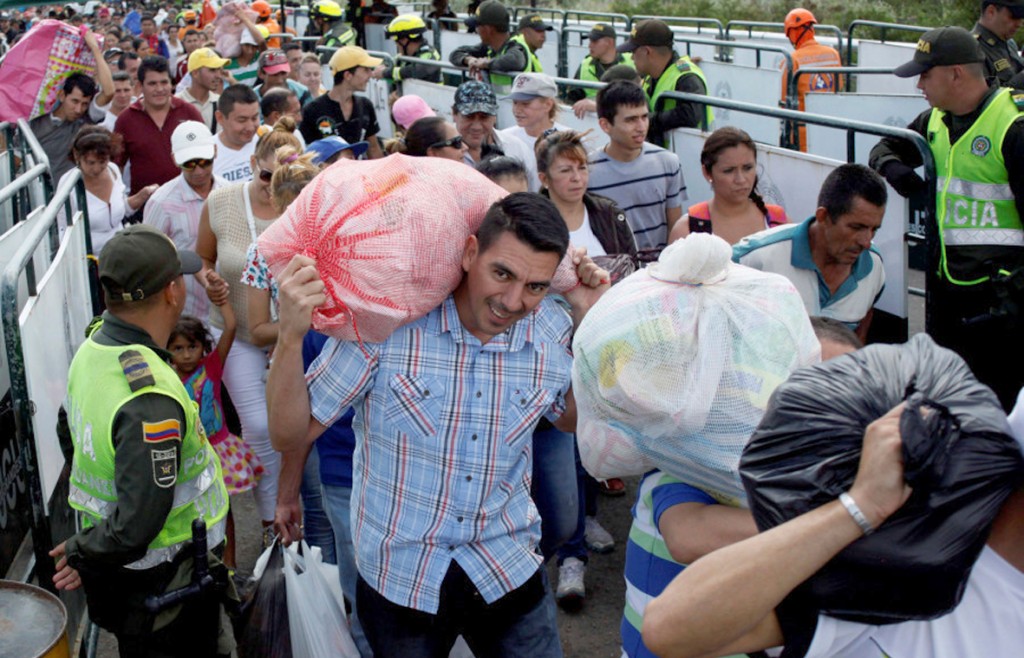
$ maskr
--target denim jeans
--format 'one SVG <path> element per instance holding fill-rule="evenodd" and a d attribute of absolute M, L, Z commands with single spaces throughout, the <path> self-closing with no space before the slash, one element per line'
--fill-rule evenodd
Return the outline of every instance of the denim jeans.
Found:
<path fill-rule="evenodd" d="M 398 605 L 386 599 L 360 578 L 356 587 L 360 608 L 364 613 L 364 627 L 376 654 L 384 658 L 447 658 L 457 636 L 462 635 L 475 656 L 490 658 L 558 658 L 562 656 L 554 602 L 550 594 L 545 570 L 541 568 L 527 583 L 491 604 L 486 603 L 464 571 L 453 561 L 441 586 L 440 607 L 435 615 Z"/>
<path fill-rule="evenodd" d="M 552 427 L 548 429 L 533 432 L 533 472 L 531 494 L 542 521 L 541 552 L 545 560 L 549 559 L 561 545 L 571 538 L 577 527 L 580 504 L 580 496 L 577 490 L 575 436 Z"/>
<path fill-rule="evenodd" d="M 300 487 L 303 515 L 303 533 L 308 543 L 312 546 L 317 546 L 321 548 L 324 561 L 331 564 L 337 564 L 334 533 L 330 522 L 325 511 L 324 497 L 321 489 L 320 474 L 320 461 L 315 445 L 305 464 Z"/>
<path fill-rule="evenodd" d="M 576 473 L 575 481 L 579 503 L 576 526 L 571 537 L 557 549 L 559 567 L 566 558 L 573 557 L 587 563 L 589 555 L 585 542 L 585 522 L 586 516 L 597 516 L 597 504 L 598 482 L 583 468 L 577 447 L 574 458 Z"/>
<path fill-rule="evenodd" d="M 323 501 L 334 535 L 339 576 L 343 593 L 352 607 L 350 618 L 352 635 L 362 658 L 372 658 L 373 654 L 359 618 L 356 598 L 356 585 L 358 577 L 356 566 L 354 546 L 352 541 L 350 515 L 351 488 L 341 486 L 322 484 Z"/>

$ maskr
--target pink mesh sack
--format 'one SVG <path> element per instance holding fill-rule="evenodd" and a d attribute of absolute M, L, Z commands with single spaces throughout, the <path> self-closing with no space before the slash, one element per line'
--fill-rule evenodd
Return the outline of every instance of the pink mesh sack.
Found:
<path fill-rule="evenodd" d="M 490 206 L 507 192 L 465 164 L 440 158 L 394 155 L 373 161 L 339 161 L 317 176 L 274 224 L 262 234 L 257 245 L 273 276 L 278 278 L 296 253 L 316 259 L 318 271 L 326 285 L 327 303 L 313 312 L 313 329 L 346 340 L 381 342 L 400 326 L 421 317 L 439 305 L 456 288 L 462 277 L 462 256 L 467 238 L 476 232 Z M 574 270 L 566 271 L 564 262 L 557 278 L 563 290 L 575 284 Z"/>

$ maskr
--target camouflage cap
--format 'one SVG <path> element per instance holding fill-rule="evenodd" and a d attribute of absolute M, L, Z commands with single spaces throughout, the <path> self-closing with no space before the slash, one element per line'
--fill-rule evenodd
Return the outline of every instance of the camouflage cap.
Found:
<path fill-rule="evenodd" d="M 468 81 L 459 86 L 455 93 L 453 106 L 456 112 L 462 115 L 469 115 L 477 113 L 483 113 L 496 116 L 498 109 L 498 104 L 496 96 L 493 90 L 489 85 L 479 81 Z"/>

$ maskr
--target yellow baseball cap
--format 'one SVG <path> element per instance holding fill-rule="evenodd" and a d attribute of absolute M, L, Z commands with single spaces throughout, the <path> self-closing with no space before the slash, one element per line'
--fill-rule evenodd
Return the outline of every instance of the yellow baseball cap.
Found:
<path fill-rule="evenodd" d="M 230 60 L 220 57 L 212 48 L 204 47 L 196 50 L 191 53 L 188 59 L 188 72 L 190 73 L 200 68 L 204 68 L 219 69 L 230 63 Z"/>
<path fill-rule="evenodd" d="M 338 49 L 330 59 L 329 64 L 332 74 L 341 71 L 345 71 L 360 66 L 375 68 L 383 63 L 382 59 L 370 56 L 363 48 L 355 46 L 345 46 Z"/>

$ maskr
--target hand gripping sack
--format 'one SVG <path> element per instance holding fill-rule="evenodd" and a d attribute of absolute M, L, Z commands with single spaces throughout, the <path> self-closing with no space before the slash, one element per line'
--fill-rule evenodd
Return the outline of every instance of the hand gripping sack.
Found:
<path fill-rule="evenodd" d="M 22 118 L 30 119 L 50 111 L 56 103 L 58 93 L 67 77 L 76 72 L 82 72 L 92 76 L 95 70 L 95 61 L 83 38 L 85 28 L 77 28 L 53 19 L 45 19 L 27 33 L 6 55 L 0 68 L 0 120 L 14 122 Z"/>
<path fill-rule="evenodd" d="M 596 478 L 640 474 L 657 467 L 731 505 L 742 505 L 746 498 L 738 477 L 738 458 L 767 405 L 770 394 L 796 368 L 819 361 L 820 348 L 799 295 L 786 278 L 730 263 L 731 249 L 723 239 L 707 234 L 694 234 L 665 248 L 657 263 L 626 278 L 602 296 L 586 316 L 574 338 L 573 388 L 578 410 L 578 443 L 583 464 Z"/>
<path fill-rule="evenodd" d="M 245 12 L 254 23 L 257 19 L 259 14 L 249 8 L 245 2 L 237 0 L 223 5 L 213 21 L 215 25 L 214 37 L 218 53 L 227 58 L 235 58 L 240 55 L 241 35 L 247 29 L 238 17 L 239 12 Z"/>
<path fill-rule="evenodd" d="M 848 546 L 797 591 L 826 614 L 871 624 L 934 618 L 952 610 L 960 600 L 970 569 L 987 539 L 989 528 L 1004 500 L 1022 481 L 1024 461 L 998 401 L 992 391 L 977 381 L 959 355 L 936 345 L 929 336 L 920 333 L 903 345 L 874 345 L 798 372 L 774 392 L 771 403 L 741 460 L 741 473 L 758 529 L 766 530 L 838 498 L 855 480 L 866 426 L 902 401 L 908 400 L 900 424 L 906 480 L 914 490 L 908 502 L 875 531 Z"/>
<path fill-rule="evenodd" d="M 439 158 L 418 158 L 395 154 L 383 159 L 367 161 L 339 161 L 313 179 L 279 219 L 259 237 L 258 248 L 273 276 L 278 278 L 296 253 L 312 257 L 326 286 L 327 303 L 313 312 L 313 329 L 340 339 L 382 342 L 399 326 L 421 317 L 439 305 L 457 287 L 463 275 L 462 258 L 467 238 L 476 232 L 491 205 L 506 195 L 505 190 L 463 163 Z M 568 288 L 577 281 L 573 270 L 568 270 L 565 259 L 554 282 Z"/>

